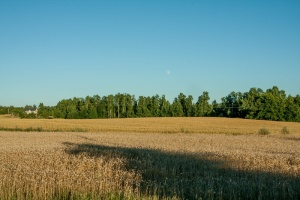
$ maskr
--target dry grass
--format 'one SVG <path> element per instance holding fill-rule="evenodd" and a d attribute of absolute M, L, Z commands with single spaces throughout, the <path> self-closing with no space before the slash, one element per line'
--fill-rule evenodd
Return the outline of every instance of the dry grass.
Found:
<path fill-rule="evenodd" d="M 0 119 L 12 118 L 14 117 L 10 114 L 3 114 L 5 115 L 0 115 Z"/>
<path fill-rule="evenodd" d="M 288 135 L 274 134 L 265 136 L 257 135 L 193 134 L 176 133 L 172 134 L 150 133 L 146 134 L 134 133 L 118 133 L 22 132 L 2 132 L 0 134 L 0 199 L 202 199 L 300 199 L 300 135 L 292 133 Z M 148 125 L 158 121 L 154 118 Z M 248 125 L 251 121 L 242 121 Z M 184 119 L 178 119 L 182 124 Z M 117 120 L 108 120 L 110 123 Z M 237 119 L 231 123 L 237 123 Z"/>
<path fill-rule="evenodd" d="M 203 117 L 201 118 L 139 118 L 117 119 L 106 119 L 84 120 L 49 119 L 28 119 L 6 118 L 0 118 L 0 130 L 31 131 L 55 131 L 92 132 L 115 132 L 138 133 L 209 133 L 216 134 L 214 133 L 229 134 L 257 134 L 258 130 L 262 128 L 267 128 L 271 134 L 280 134 L 283 127 L 287 127 L 291 134 L 300 134 L 300 123 L 292 122 L 277 122 L 271 121 L 239 119 L 217 118 L 207 118 Z"/>

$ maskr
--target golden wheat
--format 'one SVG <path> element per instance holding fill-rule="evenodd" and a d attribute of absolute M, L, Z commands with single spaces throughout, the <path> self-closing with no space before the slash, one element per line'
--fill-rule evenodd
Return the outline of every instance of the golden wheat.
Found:
<path fill-rule="evenodd" d="M 297 199 L 300 194 L 300 135 L 296 134 L 283 135 L 277 134 L 264 136 L 256 135 L 194 134 L 178 133 L 172 134 L 150 133 L 146 134 L 134 133 L 93 133 L 55 132 L 0 132 L 0 199 L 120 199 L 216 199 L 232 199 L 236 198 L 257 199 Z"/>
<path fill-rule="evenodd" d="M 266 128 L 273 134 L 281 133 L 283 127 L 287 127 L 290 133 L 296 134 L 300 134 L 300 123 L 292 122 L 282 122 L 258 120 L 238 119 L 197 117 L 193 118 L 182 118 L 137 118 L 115 119 L 100 119 L 78 120 L 56 119 L 28 119 L 6 118 L 0 118 L 0 130 L 15 130 L 62 131 L 87 132 L 105 132 L 148 133 L 209 133 L 216 134 L 214 133 L 229 134 L 256 134 L 260 128 Z"/>

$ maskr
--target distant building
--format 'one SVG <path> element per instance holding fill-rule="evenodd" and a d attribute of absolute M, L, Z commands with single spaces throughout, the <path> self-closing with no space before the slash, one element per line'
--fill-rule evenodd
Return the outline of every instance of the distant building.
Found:
<path fill-rule="evenodd" d="M 25 111 L 26 114 L 37 114 L 38 110 L 39 109 L 30 108 L 26 108 Z"/>

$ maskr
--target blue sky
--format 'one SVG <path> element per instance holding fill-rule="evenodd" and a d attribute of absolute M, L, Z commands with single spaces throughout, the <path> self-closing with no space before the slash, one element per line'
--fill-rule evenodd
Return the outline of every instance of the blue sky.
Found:
<path fill-rule="evenodd" d="M 275 85 L 292 95 L 300 94 L 300 0 L 280 1 L 224 1 L 190 0 L 108 1 L 92 0 L 10 1 L 0 0 L 0 106 L 22 106 L 43 103 L 47 105 L 55 105 L 60 100 L 67 98 L 91 96 L 97 94 L 101 96 L 110 94 L 125 93 L 148 96 L 165 94 L 171 102 L 180 92 L 192 95 L 195 101 L 203 91 L 208 91 L 212 100 L 218 101 L 232 91 L 247 92 L 252 86 L 265 90 Z"/>

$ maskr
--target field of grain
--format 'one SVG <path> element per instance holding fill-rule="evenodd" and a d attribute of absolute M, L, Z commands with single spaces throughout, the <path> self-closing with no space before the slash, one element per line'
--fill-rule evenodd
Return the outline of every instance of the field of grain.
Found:
<path fill-rule="evenodd" d="M 300 199 L 300 123 L 275 122 L 239 119 L 213 118 L 154 118 L 120 119 L 76 120 L 52 119 L 18 119 L 7 116 L 0 116 L 0 168 L 0 199 L 177 199 Z M 267 135 L 259 135 L 258 131 L 263 128 L 269 130 L 271 134 Z M 290 134 L 281 134 L 284 126 Z"/>
<path fill-rule="evenodd" d="M 0 130 L 17 131 L 48 131 L 63 132 L 67 131 L 72 132 L 106 132 L 141 133 L 190 133 L 233 134 L 254 134 L 258 133 L 258 130 L 264 128 L 268 129 L 272 134 L 276 134 L 280 133 L 283 127 L 287 127 L 290 133 L 296 134 L 300 134 L 300 123 L 292 122 L 282 122 L 258 120 L 238 119 L 201 117 L 189 118 L 185 117 L 171 118 L 137 118 L 115 119 L 91 119 L 87 120 L 79 119 L 81 120 L 61 119 L 27 119 L 9 118 L 8 116 L 0 118 Z"/>
<path fill-rule="evenodd" d="M 112 128 L 107 123 L 102 130 L 113 130 L 113 132 L 95 132 L 101 125 L 93 125 L 93 132 L 16 132 L 0 131 L 0 199 L 300 199 L 300 135 L 295 133 L 297 124 L 244 120 L 238 120 L 222 119 L 217 123 L 216 119 L 205 118 L 188 120 L 181 118 L 171 123 L 173 119 L 151 119 L 142 126 L 143 119 L 136 119 L 137 128 L 134 129 L 134 119 L 112 120 L 84 120 L 80 121 L 68 120 L 23 120 L 23 126 L 28 122 L 33 126 L 35 122 L 42 126 L 51 123 L 56 126 L 61 122 L 60 127 L 68 127 L 75 123 L 83 126 L 90 123 L 94 124 L 108 122 Z M 256 133 L 257 129 L 267 125 L 273 133 L 278 131 L 283 125 L 289 127 L 291 133 L 287 135 L 277 134 L 264 135 L 252 134 L 237 135 L 233 134 L 205 134 L 209 133 Z M 161 130 L 175 130 L 179 132 L 182 125 L 188 129 L 199 133 L 188 134 L 184 133 L 163 134 Z M 151 131 L 150 127 L 160 127 L 164 123 L 164 128 L 152 130 L 152 133 L 137 133 L 142 130 Z M 210 119 L 215 121 L 215 130 L 208 131 Z M 242 130 L 246 127 L 250 128 L 255 125 L 254 129 Z M 235 124 L 231 131 L 229 126 Z M 127 130 L 121 133 L 116 130 Z M 130 134 L 128 130 L 136 130 Z"/>

